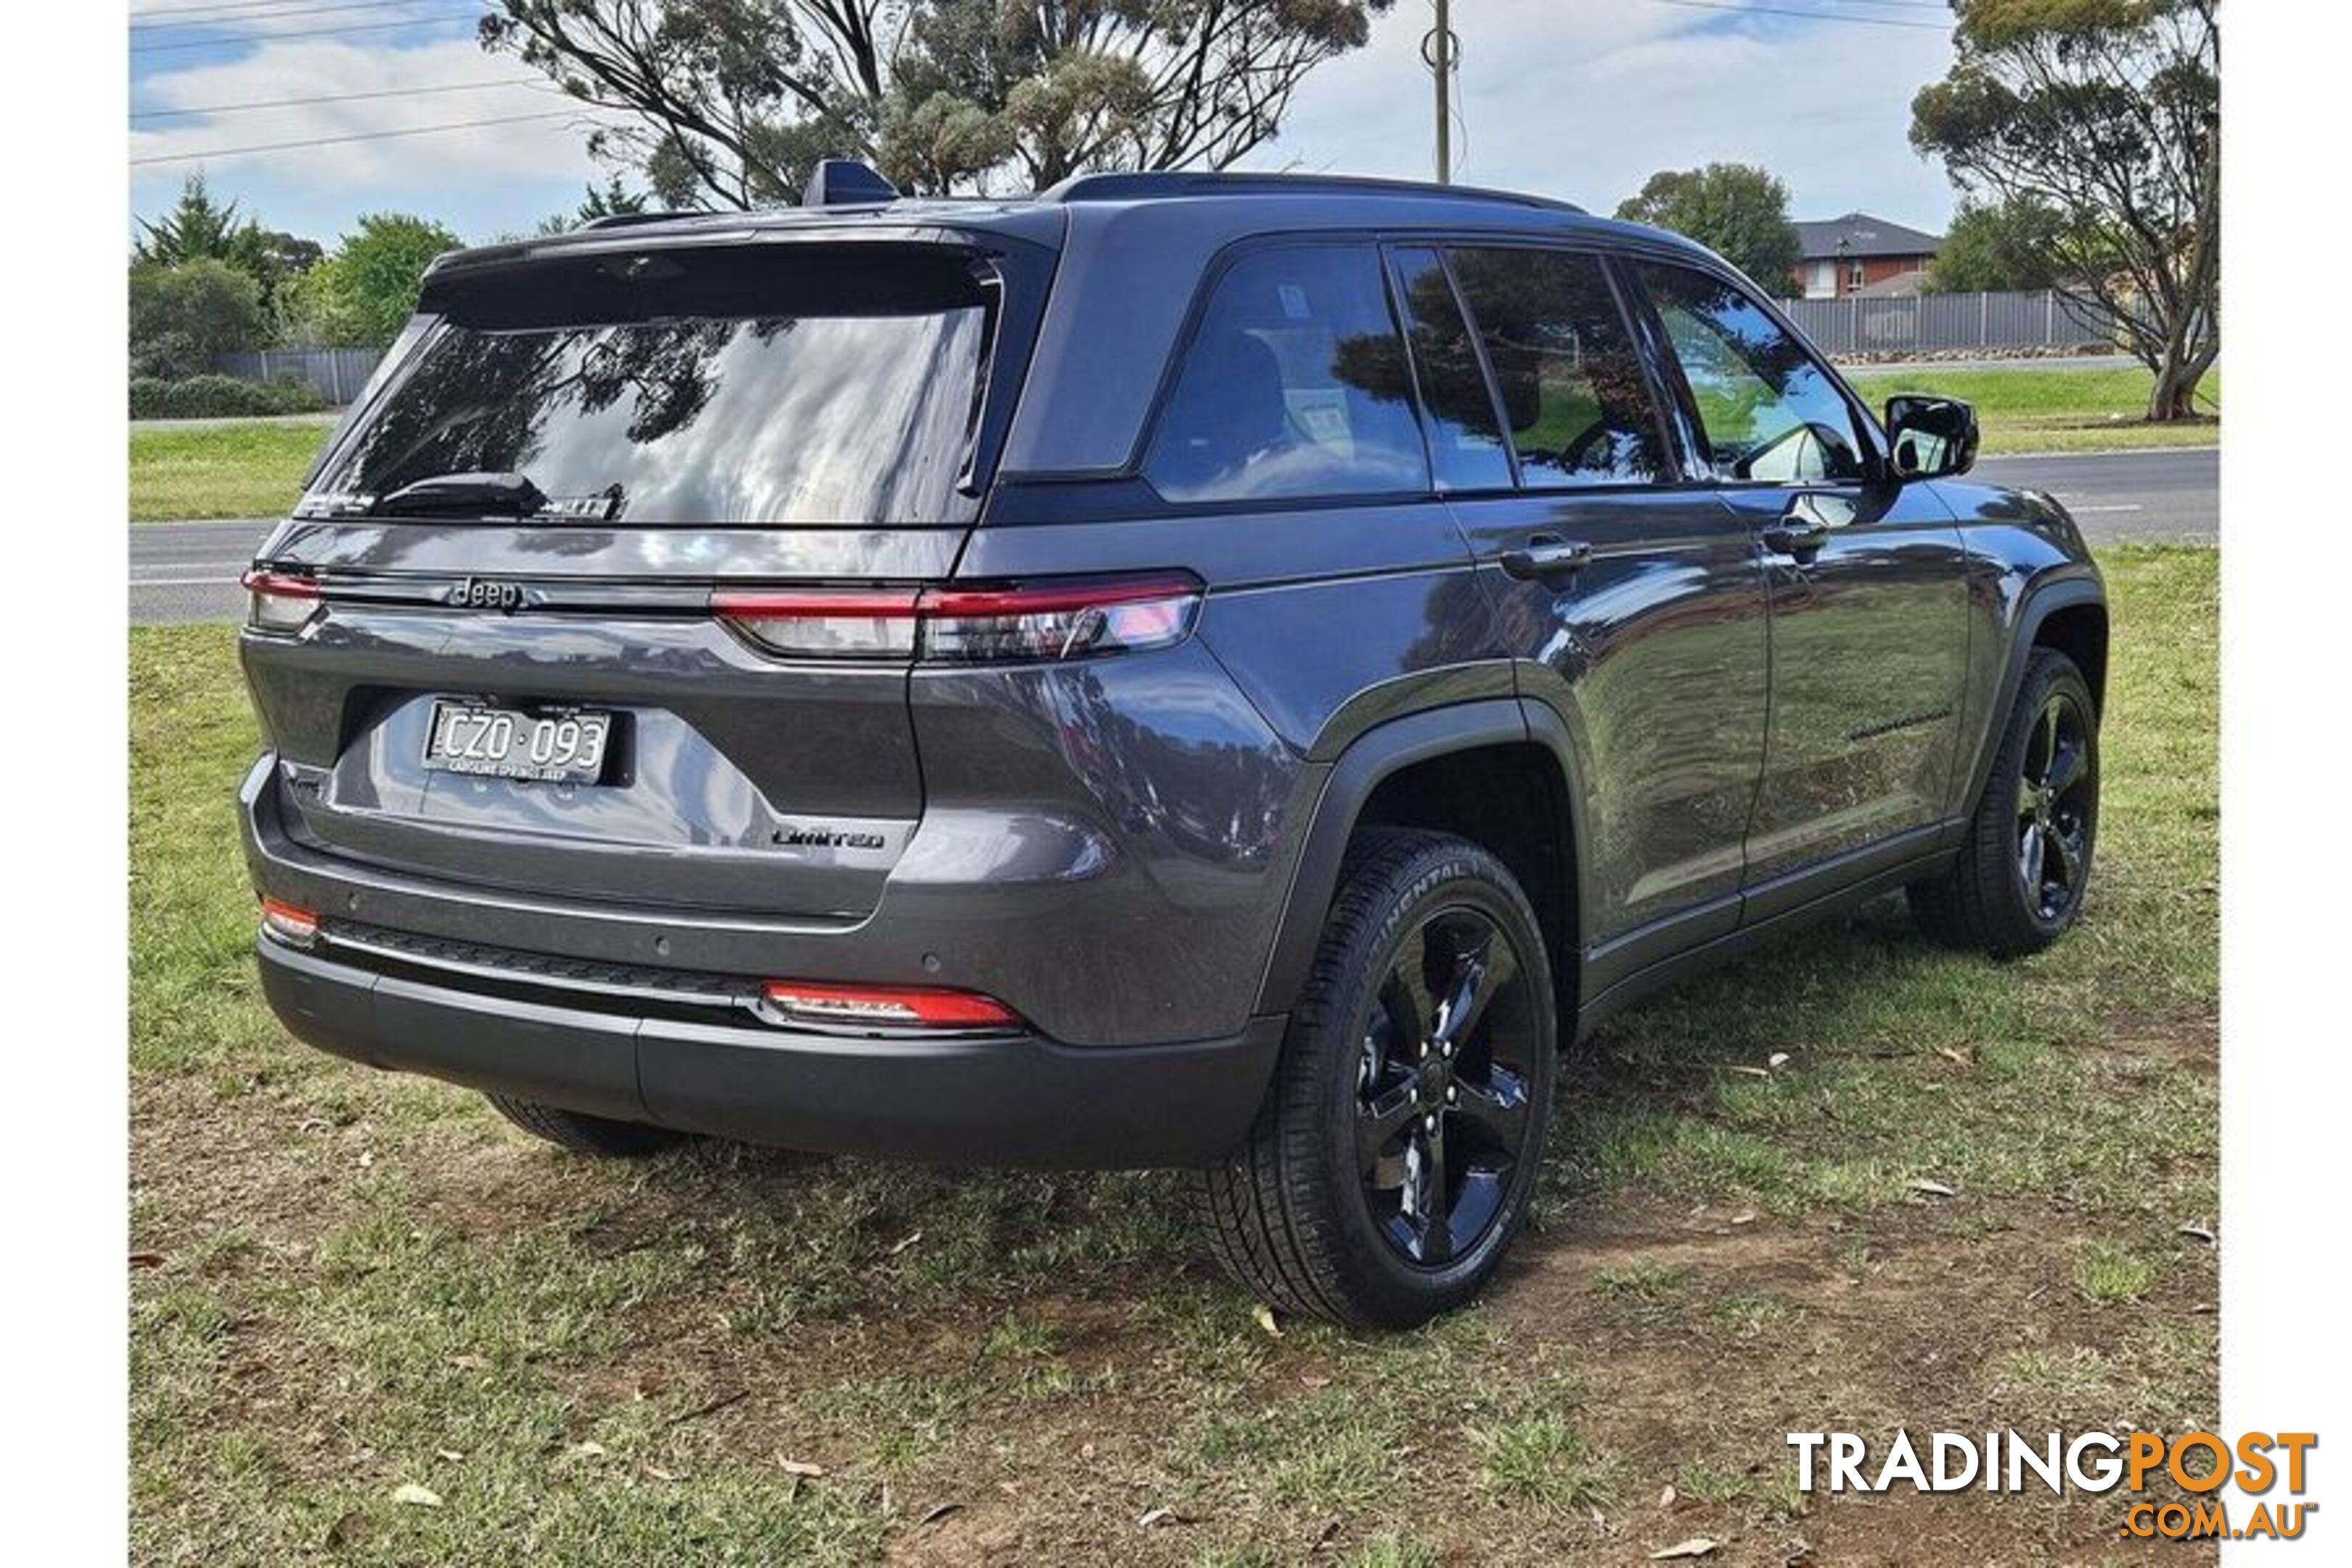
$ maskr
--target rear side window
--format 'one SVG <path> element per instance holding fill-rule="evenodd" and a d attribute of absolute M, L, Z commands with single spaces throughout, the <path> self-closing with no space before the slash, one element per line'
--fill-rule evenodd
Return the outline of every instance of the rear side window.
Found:
<path fill-rule="evenodd" d="M 1251 252 L 1234 263 L 1217 281 L 1185 357 L 1144 464 L 1144 477 L 1164 498 L 1182 502 L 1423 492 L 1429 489 L 1428 466 L 1412 403 L 1410 374 L 1385 288 L 1379 252 L 1370 246 L 1283 246 Z"/>
<path fill-rule="evenodd" d="M 393 493 L 419 480 L 457 474 L 520 474 L 538 488 L 551 516 L 647 524 L 873 524 L 964 521 L 975 505 L 957 489 L 971 447 L 995 310 L 991 281 L 956 251 L 772 247 L 562 259 L 437 283 L 425 301 L 427 321 L 394 377 L 313 481 L 311 501 L 330 509 L 400 514 Z"/>
<path fill-rule="evenodd" d="M 1736 479 L 1785 482 L 1860 479 L 1865 470 L 1852 408 L 1806 348 L 1740 290 L 1724 280 L 1682 267 L 1645 263 L 1639 272 L 1690 389 L 1708 447 L 1719 471 Z"/>
<path fill-rule="evenodd" d="M 1667 472 L 1658 423 L 1643 373 L 1601 265 L 1591 255 L 1519 247 L 1465 247 L 1451 252 L 1456 278 L 1482 339 L 1518 459 L 1522 488 L 1536 489 L 1656 481 Z"/>

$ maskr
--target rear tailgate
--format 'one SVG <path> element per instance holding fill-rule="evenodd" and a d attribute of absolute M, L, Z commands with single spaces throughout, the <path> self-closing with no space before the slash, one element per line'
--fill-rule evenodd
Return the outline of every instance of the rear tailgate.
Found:
<path fill-rule="evenodd" d="M 474 886 L 844 922 L 869 914 L 922 814 L 922 788 L 908 700 L 911 650 L 856 644 L 786 658 L 713 611 L 713 596 L 738 590 L 908 593 L 950 576 L 976 509 L 1043 286 L 1034 258 L 934 242 L 604 249 L 460 273 L 429 286 L 406 358 L 337 440 L 299 510 L 257 563 L 278 624 L 249 626 L 241 644 L 247 679 L 276 758 L 289 831 L 313 849 Z M 525 751 L 568 721 L 605 735 L 585 775 L 512 777 L 520 751 L 488 762 L 457 754 L 450 719 L 501 718 Z M 419 481 L 494 474 L 545 504 L 489 506 L 400 499 Z"/>
<path fill-rule="evenodd" d="M 921 812 L 905 661 L 785 664 L 768 656 L 710 614 L 714 584 L 880 576 L 917 582 L 946 574 L 964 534 L 962 529 L 645 531 L 295 523 L 271 546 L 273 563 L 313 575 L 323 605 L 303 637 L 244 638 L 247 675 L 277 754 L 295 832 L 310 845 L 370 863 L 485 885 L 619 900 L 842 918 L 867 913 Z M 426 765 L 427 732 L 441 702 L 537 713 L 582 710 L 613 719 L 601 782 L 576 785 L 471 774 Z M 520 609 L 475 609 L 462 604 L 469 581 L 517 587 Z"/>

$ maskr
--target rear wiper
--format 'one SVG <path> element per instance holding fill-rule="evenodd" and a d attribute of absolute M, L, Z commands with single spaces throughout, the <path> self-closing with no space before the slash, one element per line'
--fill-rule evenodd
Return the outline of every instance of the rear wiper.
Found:
<path fill-rule="evenodd" d="M 403 514 L 415 515 L 499 513 L 521 518 L 536 515 L 548 506 L 548 498 L 529 477 L 515 472 L 473 472 L 439 475 L 415 481 L 377 498 L 368 510 L 373 514 Z"/>

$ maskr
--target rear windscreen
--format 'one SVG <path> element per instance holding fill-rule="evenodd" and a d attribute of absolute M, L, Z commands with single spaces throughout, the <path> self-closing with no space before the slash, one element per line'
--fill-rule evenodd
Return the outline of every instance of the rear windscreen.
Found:
<path fill-rule="evenodd" d="M 341 510 L 401 515 L 401 488 L 453 475 L 520 475 L 545 498 L 548 515 L 637 524 L 877 524 L 968 521 L 975 503 L 958 490 L 971 445 L 994 317 L 993 279 L 968 255 L 937 247 L 753 247 L 697 252 L 649 250 L 499 267 L 474 279 L 436 279 L 421 307 L 425 322 L 405 359 L 315 478 L 310 495 Z"/>

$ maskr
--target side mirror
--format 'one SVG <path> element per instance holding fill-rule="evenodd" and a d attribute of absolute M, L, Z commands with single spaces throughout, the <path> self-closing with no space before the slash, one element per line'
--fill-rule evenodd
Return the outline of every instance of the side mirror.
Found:
<path fill-rule="evenodd" d="M 1927 479 L 1953 476 L 1967 472 L 1975 462 L 1979 438 L 1979 420 L 1972 405 L 1962 400 L 1926 395 L 1900 395 L 1889 398 L 1885 406 L 1885 425 L 1893 455 L 1894 471 L 1898 479 Z"/>

